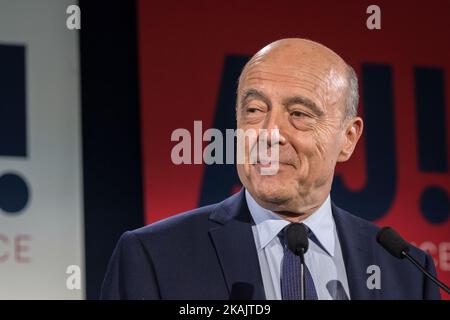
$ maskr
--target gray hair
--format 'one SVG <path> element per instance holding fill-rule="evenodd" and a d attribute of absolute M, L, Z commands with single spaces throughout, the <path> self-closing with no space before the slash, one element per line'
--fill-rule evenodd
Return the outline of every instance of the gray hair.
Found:
<path fill-rule="evenodd" d="M 351 66 L 347 64 L 347 70 L 348 82 L 347 95 L 345 105 L 345 114 L 344 119 L 346 120 L 357 116 L 358 112 L 359 97 L 358 86 L 358 79 L 356 74 L 354 70 Z"/>

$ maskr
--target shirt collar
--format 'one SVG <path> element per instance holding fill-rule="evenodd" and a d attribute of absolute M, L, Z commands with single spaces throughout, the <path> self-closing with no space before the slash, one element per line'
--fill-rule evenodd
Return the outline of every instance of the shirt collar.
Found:
<path fill-rule="evenodd" d="M 259 238 L 259 245 L 258 250 L 264 249 L 279 233 L 282 229 L 290 223 L 273 212 L 260 206 L 247 190 L 245 190 L 245 195 L 248 207 L 251 214 L 257 230 Z M 311 231 L 326 251 L 332 256 L 334 256 L 335 248 L 335 224 L 332 216 L 330 195 L 328 195 L 326 199 L 316 211 L 303 221 L 303 222 Z"/>

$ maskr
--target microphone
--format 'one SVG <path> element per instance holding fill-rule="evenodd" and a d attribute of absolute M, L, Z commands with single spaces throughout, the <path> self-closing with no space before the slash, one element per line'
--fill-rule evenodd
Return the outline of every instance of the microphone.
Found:
<path fill-rule="evenodd" d="M 444 284 L 431 274 L 415 259 L 409 254 L 409 245 L 395 230 L 390 227 L 384 227 L 376 234 L 376 239 L 379 244 L 392 255 L 400 259 L 406 258 L 416 267 L 432 281 L 441 288 L 447 293 L 450 293 L 449 287 Z"/>
<path fill-rule="evenodd" d="M 305 272 L 305 267 L 304 254 L 307 252 L 309 244 L 308 239 L 306 227 L 301 223 L 291 223 L 286 230 L 286 237 L 287 245 L 288 249 L 292 251 L 295 255 L 299 256 L 300 260 L 300 296 L 301 300 L 305 300 L 306 285 Z"/>

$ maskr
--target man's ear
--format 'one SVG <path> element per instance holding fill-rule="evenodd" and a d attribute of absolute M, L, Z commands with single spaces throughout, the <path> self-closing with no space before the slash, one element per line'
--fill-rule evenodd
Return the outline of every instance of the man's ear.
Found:
<path fill-rule="evenodd" d="M 343 145 L 336 162 L 344 162 L 348 160 L 352 154 L 361 135 L 363 131 L 363 119 L 359 117 L 355 117 L 346 121 L 345 128 Z"/>

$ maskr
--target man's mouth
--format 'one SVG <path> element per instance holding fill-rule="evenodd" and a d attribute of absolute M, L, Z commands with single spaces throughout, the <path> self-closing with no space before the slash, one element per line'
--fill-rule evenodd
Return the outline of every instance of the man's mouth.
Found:
<path fill-rule="evenodd" d="M 283 163 L 281 163 L 277 161 L 276 162 L 272 161 L 266 162 L 261 162 L 259 161 L 255 164 L 261 167 L 271 167 L 278 166 Z"/>

